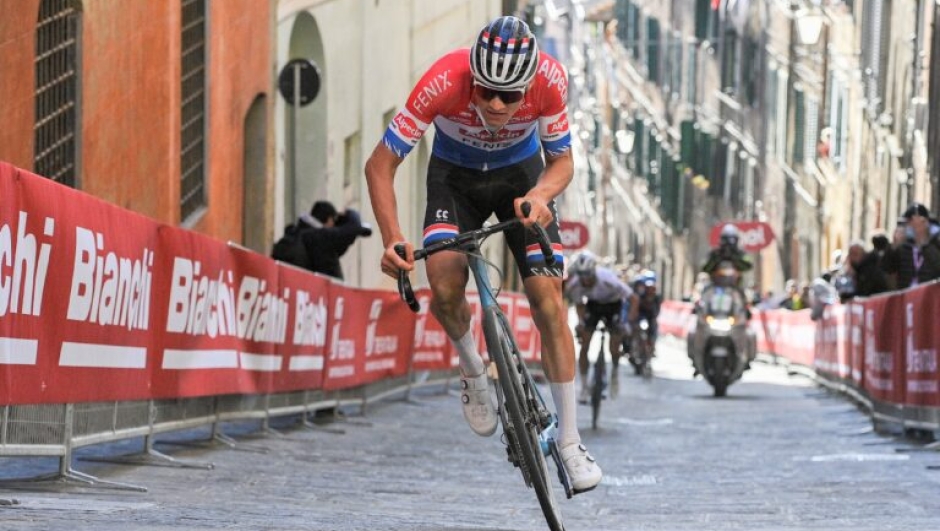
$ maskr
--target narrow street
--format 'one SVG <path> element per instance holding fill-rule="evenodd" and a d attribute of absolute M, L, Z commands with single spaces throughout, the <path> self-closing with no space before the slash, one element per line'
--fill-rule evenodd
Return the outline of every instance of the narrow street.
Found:
<path fill-rule="evenodd" d="M 800 376 L 788 376 L 784 367 L 760 363 L 729 389 L 729 397 L 716 400 L 705 382 L 692 379 L 681 341 L 661 339 L 652 381 L 643 381 L 622 369 L 619 396 L 604 403 L 600 429 L 590 429 L 588 407 L 580 407 L 583 439 L 605 469 L 605 479 L 595 491 L 562 501 L 567 530 L 842 530 L 863 531 L 940 529 L 940 472 L 927 467 L 940 464 L 940 454 L 918 450 L 914 443 L 871 432 L 869 418 L 845 399 L 828 393 Z M 78 460 L 75 468 L 104 478 L 148 487 L 148 493 L 93 489 L 4 491 L 0 498 L 15 499 L 18 504 L 0 507 L 0 530 L 139 531 L 220 529 L 265 530 L 525 531 L 545 528 L 535 497 L 506 461 L 498 438 L 477 439 L 464 424 L 455 394 L 429 387 L 407 401 L 388 401 L 356 416 L 312 430 L 277 425 L 282 435 L 260 435 L 241 425 L 225 430 L 239 441 L 234 449 L 221 445 L 203 449 L 160 443 L 158 449 L 183 460 L 214 463 L 213 470 L 103 464 Z"/>

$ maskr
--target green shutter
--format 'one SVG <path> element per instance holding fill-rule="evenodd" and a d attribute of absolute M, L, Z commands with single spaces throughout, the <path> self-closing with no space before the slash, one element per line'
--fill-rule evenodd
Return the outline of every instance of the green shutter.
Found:
<path fill-rule="evenodd" d="M 695 152 L 696 132 L 693 121 L 688 120 L 682 122 L 680 126 L 681 137 L 680 150 L 680 155 L 682 163 L 686 166 L 695 168 Z"/>
<path fill-rule="evenodd" d="M 660 25 L 657 19 L 651 18 L 647 18 L 647 55 L 648 79 L 656 84 L 660 83 L 660 52 L 661 47 L 660 38 Z"/>
<path fill-rule="evenodd" d="M 805 116 L 805 96 L 803 90 L 795 90 L 795 100 L 794 104 L 795 108 L 793 135 L 792 156 L 792 164 L 794 167 L 804 162 L 805 155 L 804 150 Z"/>
<path fill-rule="evenodd" d="M 695 19 L 695 36 L 699 41 L 708 38 L 708 25 L 710 10 L 710 0 L 696 0 Z"/>

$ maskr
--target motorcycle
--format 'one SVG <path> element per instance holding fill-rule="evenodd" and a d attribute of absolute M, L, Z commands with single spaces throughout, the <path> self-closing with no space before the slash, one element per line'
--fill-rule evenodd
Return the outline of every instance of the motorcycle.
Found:
<path fill-rule="evenodd" d="M 726 271 L 714 277 L 718 280 L 705 288 L 695 308 L 696 324 L 688 339 L 688 354 L 692 361 L 696 375 L 701 374 L 713 388 L 715 397 L 725 397 L 729 385 L 738 380 L 750 366 L 756 355 L 756 335 L 748 328 L 747 309 L 743 293 L 727 281 L 735 278 Z"/>

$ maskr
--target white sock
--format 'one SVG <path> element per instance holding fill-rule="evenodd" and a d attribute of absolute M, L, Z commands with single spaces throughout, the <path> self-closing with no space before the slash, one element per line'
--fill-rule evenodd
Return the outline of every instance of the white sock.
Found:
<path fill-rule="evenodd" d="M 577 425 L 577 420 L 576 415 L 577 407 L 574 380 L 562 383 L 551 382 L 550 386 L 552 397 L 558 417 L 558 429 L 557 442 L 559 449 L 563 448 L 571 444 L 576 444 L 581 442 L 580 436 Z"/>
<path fill-rule="evenodd" d="M 476 343 L 469 329 L 466 334 L 461 338 L 457 340 L 451 340 L 459 356 L 459 365 L 461 372 L 465 376 L 477 376 L 483 373 L 485 367 L 482 358 L 477 350 Z"/>

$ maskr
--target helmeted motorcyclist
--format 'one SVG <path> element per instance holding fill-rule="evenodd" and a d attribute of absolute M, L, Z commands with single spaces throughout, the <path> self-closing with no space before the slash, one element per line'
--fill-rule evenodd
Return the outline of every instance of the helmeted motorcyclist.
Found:
<path fill-rule="evenodd" d="M 748 255 L 741 250 L 738 246 L 740 236 L 739 231 L 736 225 L 729 223 L 722 227 L 720 235 L 720 241 L 718 247 L 711 250 L 702 271 L 712 275 L 723 261 L 729 261 L 739 273 L 742 273 L 751 270 L 753 266 Z"/>
<path fill-rule="evenodd" d="M 747 315 L 749 319 L 751 314 L 748 304 L 748 298 L 741 281 L 741 274 L 752 269 L 753 265 L 749 257 L 738 245 L 740 235 L 737 226 L 731 223 L 727 223 L 721 229 L 719 246 L 711 250 L 702 271 L 710 275 L 713 283 L 720 283 L 725 277 L 723 264 L 730 264 L 737 273 L 737 278 L 729 283 L 740 293 L 744 302 Z"/>

